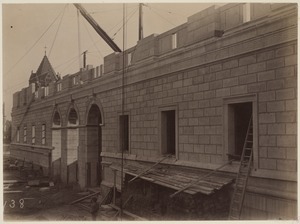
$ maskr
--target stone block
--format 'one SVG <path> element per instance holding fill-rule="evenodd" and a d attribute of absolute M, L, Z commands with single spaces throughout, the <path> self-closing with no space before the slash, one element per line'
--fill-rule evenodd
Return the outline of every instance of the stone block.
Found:
<path fill-rule="evenodd" d="M 202 83 L 204 84 L 199 84 L 198 87 L 199 87 L 199 91 L 204 91 L 209 90 L 209 83 Z"/>
<path fill-rule="evenodd" d="M 297 170 L 297 165 L 296 160 L 277 160 L 277 170 L 286 171 L 296 172 Z"/>
<path fill-rule="evenodd" d="M 184 144 L 184 149 L 183 147 L 184 152 L 193 152 L 194 148 L 193 150 L 194 146 L 193 144 Z"/>
<path fill-rule="evenodd" d="M 285 66 L 288 66 L 297 65 L 297 55 L 289 55 L 291 56 L 286 56 L 285 59 Z"/>
<path fill-rule="evenodd" d="M 210 100 L 200 100 L 199 103 L 199 108 L 205 108 L 210 106 Z"/>
<path fill-rule="evenodd" d="M 189 135 L 189 143 L 194 145 L 197 144 L 198 144 L 198 136 L 194 135 Z"/>
<path fill-rule="evenodd" d="M 286 154 L 285 149 L 281 148 L 268 148 L 268 158 L 280 159 L 284 159 L 286 158 Z"/>
<path fill-rule="evenodd" d="M 284 86 L 284 80 L 282 79 L 278 80 L 274 80 L 270 81 L 267 82 L 267 90 L 271 90 L 282 89 Z"/>
<path fill-rule="evenodd" d="M 256 63 L 256 55 L 251 55 L 249 56 L 243 57 L 239 59 L 239 66 L 248 65 L 248 64 L 252 64 Z"/>
<path fill-rule="evenodd" d="M 269 70 L 271 71 L 266 71 L 257 73 L 258 77 L 258 81 L 259 81 L 262 82 L 260 81 L 274 80 L 275 78 L 275 70 Z"/>
<path fill-rule="evenodd" d="M 204 94 L 204 99 L 208 99 L 215 98 L 215 94 L 216 94 L 215 90 L 210 90 L 212 91 L 205 91 Z"/>
<path fill-rule="evenodd" d="M 281 78 L 292 77 L 290 76 L 295 76 L 296 74 L 294 66 L 289 66 L 287 67 L 276 69 L 276 77 L 277 79 Z"/>
<path fill-rule="evenodd" d="M 234 60 L 227 61 L 223 63 L 223 70 L 228 69 L 229 69 L 233 68 L 238 67 L 239 64 L 237 59 L 232 59 Z"/>
<path fill-rule="evenodd" d="M 296 88 L 297 86 L 297 82 L 296 78 L 292 77 L 293 78 L 285 78 L 284 81 L 284 88 L 289 88 L 293 87 Z"/>
<path fill-rule="evenodd" d="M 199 87 L 197 86 L 189 86 L 188 89 L 188 93 L 195 93 L 199 91 Z"/>
<path fill-rule="evenodd" d="M 260 137 L 259 135 L 259 146 L 276 146 L 276 137 L 274 136 L 265 135 L 261 135 Z"/>
<path fill-rule="evenodd" d="M 183 86 L 183 81 L 181 80 L 177 81 L 176 80 L 173 84 L 173 88 L 179 88 Z"/>
<path fill-rule="evenodd" d="M 195 77 L 193 79 L 193 84 L 195 85 L 201 83 L 205 82 L 204 81 L 203 75 Z"/>
<path fill-rule="evenodd" d="M 257 60 L 258 62 L 262 61 L 269 60 L 275 57 L 275 55 L 274 50 L 269 51 L 260 53 L 257 54 Z"/>
<path fill-rule="evenodd" d="M 194 127 L 194 133 L 195 135 L 199 135 L 200 134 L 201 135 L 205 133 L 204 128 L 204 126 L 196 126 L 198 127 Z"/>
<path fill-rule="evenodd" d="M 193 83 L 193 79 L 191 78 L 187 78 L 189 79 L 184 79 L 183 82 L 183 86 L 191 86 Z"/>
<path fill-rule="evenodd" d="M 284 57 L 280 57 L 282 58 L 278 58 L 270 60 L 269 59 L 266 63 L 266 66 L 267 70 L 275 69 L 277 68 L 284 67 L 285 63 L 284 65 Z"/>
<path fill-rule="evenodd" d="M 257 83 L 249 84 L 248 87 L 248 91 L 249 93 L 260 92 L 266 91 L 267 87 L 266 89 L 266 83 L 262 82 L 264 83 Z"/>
<path fill-rule="evenodd" d="M 216 112 L 215 108 L 205 108 L 204 111 L 204 116 L 215 116 Z"/>
<path fill-rule="evenodd" d="M 189 118 L 189 125 L 192 126 L 197 126 L 198 124 L 198 118 Z"/>
<path fill-rule="evenodd" d="M 275 51 L 275 55 L 276 57 L 280 57 L 290 55 L 294 53 L 294 46 L 290 45 L 291 46 L 287 46 L 280 48 L 276 50 Z"/>
<path fill-rule="evenodd" d="M 208 74 L 204 76 L 204 82 L 207 82 L 205 83 L 210 82 L 216 80 L 216 77 L 215 73 L 210 73 L 212 74 Z"/>
<path fill-rule="evenodd" d="M 206 145 L 210 143 L 210 139 L 209 136 L 205 135 L 199 135 L 199 142 L 198 140 L 199 144 L 205 144 Z"/>
<path fill-rule="evenodd" d="M 212 135 L 217 134 L 217 131 L 216 126 L 205 126 L 205 127 L 204 131 L 205 129 L 205 134 L 208 135 Z"/>
<path fill-rule="evenodd" d="M 229 70 L 224 70 L 222 71 L 216 72 L 216 80 L 220 80 L 221 79 L 222 80 L 228 78 L 232 77 L 231 76 L 231 71 Z"/>
<path fill-rule="evenodd" d="M 277 90 L 276 93 L 276 100 L 294 99 L 295 99 L 295 92 L 294 88 L 288 88 L 290 89 Z"/>
<path fill-rule="evenodd" d="M 209 120 L 211 125 L 221 125 L 223 122 L 222 118 L 217 116 L 213 116 L 215 117 L 210 117 Z"/>
<path fill-rule="evenodd" d="M 286 100 L 286 111 L 295 111 L 297 108 L 297 100 Z"/>
<path fill-rule="evenodd" d="M 199 102 L 197 101 L 192 101 L 188 103 L 188 109 L 194 109 L 199 107 Z M 192 111 L 191 112 L 192 114 Z"/>
<path fill-rule="evenodd" d="M 236 95 L 243 94 L 247 93 L 247 85 L 241 85 L 239 86 L 231 87 L 231 95 Z"/>
<path fill-rule="evenodd" d="M 223 84 L 222 80 L 219 80 L 211 82 L 210 81 L 209 86 L 210 90 L 218 89 L 222 88 Z"/>
<path fill-rule="evenodd" d="M 222 64 L 218 64 L 210 66 L 210 72 L 216 72 L 222 70 Z"/>
<path fill-rule="evenodd" d="M 234 78 L 224 79 L 223 82 L 223 87 L 229 87 L 238 85 L 238 77 L 236 77 Z"/>
<path fill-rule="evenodd" d="M 199 154 L 199 158 L 200 162 L 206 163 L 210 163 L 211 162 L 210 157 L 210 155 L 204 154 Z"/>
<path fill-rule="evenodd" d="M 272 102 L 268 102 L 267 105 L 267 112 L 274 112 L 285 111 L 285 102 L 283 101 L 276 101 Z"/>
<path fill-rule="evenodd" d="M 296 136 L 297 132 L 297 124 L 295 123 L 287 123 L 286 126 L 286 133 L 287 135 L 291 135 L 295 134 Z"/>
<path fill-rule="evenodd" d="M 221 89 L 217 89 L 216 92 L 216 97 L 223 97 L 230 96 L 230 88 L 223 88 Z"/>
<path fill-rule="evenodd" d="M 259 127 L 259 133 L 262 135 L 266 135 L 267 134 L 268 126 L 265 124 L 260 124 Z"/>
<path fill-rule="evenodd" d="M 198 153 L 198 154 L 206 152 L 205 151 L 205 145 L 201 145 L 197 144 L 198 145 L 194 145 L 194 153 Z"/>
<path fill-rule="evenodd" d="M 297 143 L 297 140 L 295 135 L 281 135 L 283 136 L 278 136 L 277 139 L 277 146 L 280 147 L 296 147 Z"/>
<path fill-rule="evenodd" d="M 269 124 L 268 127 L 268 134 L 273 135 L 283 134 L 287 133 L 285 131 L 285 124 L 279 123 L 280 124 L 275 123 L 277 124 Z"/>
<path fill-rule="evenodd" d="M 186 153 L 180 152 L 179 155 L 179 159 L 181 160 L 188 161 L 188 153 Z M 180 146 L 180 148 L 181 148 L 181 147 Z M 180 151 L 181 151 L 181 150 L 180 149 Z"/>
<path fill-rule="evenodd" d="M 259 152 L 259 157 L 262 158 L 267 158 L 268 152 L 268 148 L 266 147 L 260 147 Z"/>
<path fill-rule="evenodd" d="M 277 160 L 273 159 L 260 158 L 259 161 L 259 168 L 263 169 L 276 170 L 276 161 Z"/>
<path fill-rule="evenodd" d="M 213 145 L 221 145 L 223 141 L 223 138 L 219 135 L 214 135 L 210 136 L 210 144 Z"/>
<path fill-rule="evenodd" d="M 239 76 L 247 74 L 248 70 L 247 71 L 247 66 L 245 66 L 247 65 L 231 69 L 231 76 Z"/>
<path fill-rule="evenodd" d="M 287 157 L 285 158 L 289 159 L 293 159 L 297 158 L 297 148 L 287 148 L 285 149 L 286 151 L 286 155 Z"/>
<path fill-rule="evenodd" d="M 239 78 L 239 84 L 245 84 L 252 83 L 257 81 L 256 74 L 249 74 L 251 75 L 247 75 L 241 76 Z"/>
<path fill-rule="evenodd" d="M 259 100 L 260 102 L 271 101 L 275 100 L 275 91 L 267 91 L 269 92 L 265 92 L 259 93 Z"/>
<path fill-rule="evenodd" d="M 257 63 L 249 65 L 248 66 L 248 73 L 252 73 L 264 71 L 266 70 L 266 63 L 264 62 L 259 62 L 261 63 Z"/>
<path fill-rule="evenodd" d="M 198 118 L 203 116 L 204 114 L 204 110 L 202 109 L 196 109 L 194 110 L 193 111 L 193 117 L 197 117 Z"/>
<path fill-rule="evenodd" d="M 216 154 L 216 145 L 205 145 L 205 153 L 208 154 Z"/>

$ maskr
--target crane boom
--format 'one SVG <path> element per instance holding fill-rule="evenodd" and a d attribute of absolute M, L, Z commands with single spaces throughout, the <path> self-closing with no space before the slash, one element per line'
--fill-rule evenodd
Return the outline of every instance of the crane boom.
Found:
<path fill-rule="evenodd" d="M 75 4 L 74 2 L 74 6 L 79 10 L 82 15 L 90 24 L 95 30 L 103 39 L 115 52 L 122 52 L 122 51 L 116 44 L 108 35 L 98 24 L 90 15 L 81 5 L 82 4 Z"/>

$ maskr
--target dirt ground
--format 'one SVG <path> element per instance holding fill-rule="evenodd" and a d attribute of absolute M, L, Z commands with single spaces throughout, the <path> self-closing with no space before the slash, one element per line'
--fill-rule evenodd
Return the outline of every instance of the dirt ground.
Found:
<path fill-rule="evenodd" d="M 63 186 L 58 183 L 54 183 L 49 186 L 50 180 L 46 177 L 29 174 L 32 171 L 27 171 L 26 179 L 24 176 L 24 172 L 16 167 L 8 167 L 12 164 L 15 164 L 13 160 L 9 158 L 9 153 L 4 152 L 3 160 L 4 162 L 4 167 L 3 178 L 4 184 L 3 189 L 4 193 L 3 200 L 3 209 L 4 211 L 3 215 L 4 221 L 87 221 L 92 220 L 91 214 L 88 210 L 78 206 L 77 204 L 73 205 L 70 205 L 71 202 L 87 195 L 89 192 L 81 192 L 77 189 L 71 186 L 67 187 Z M 110 220 L 117 219 L 113 216 L 117 212 L 108 206 L 102 206 L 98 213 L 97 220 Z M 36 181 L 40 182 L 36 187 L 31 185 Z M 101 194 L 97 199 L 101 201 Z M 87 199 L 88 204 L 90 199 Z"/>

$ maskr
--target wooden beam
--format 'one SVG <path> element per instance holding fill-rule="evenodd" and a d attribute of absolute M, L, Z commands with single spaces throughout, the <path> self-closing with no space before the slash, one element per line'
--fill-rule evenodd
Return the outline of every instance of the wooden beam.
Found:
<path fill-rule="evenodd" d="M 98 192 L 91 194 L 76 200 L 70 203 L 70 205 L 74 204 L 86 199 L 96 195 L 100 193 L 101 192 Z"/>
<path fill-rule="evenodd" d="M 160 160 L 150 167 L 141 172 L 141 173 L 132 179 L 127 183 L 129 183 L 140 177 L 145 174 L 154 167 L 166 159 L 169 158 L 169 154 L 168 156 L 164 157 Z"/>
<path fill-rule="evenodd" d="M 171 199 L 172 198 L 178 194 L 184 191 L 190 187 L 196 184 L 203 179 L 215 173 L 221 169 L 222 168 L 228 165 L 229 164 L 231 164 L 233 160 L 231 160 L 222 165 L 217 168 L 216 169 L 201 177 L 197 180 L 190 184 L 189 184 L 181 189 L 170 195 Z"/>

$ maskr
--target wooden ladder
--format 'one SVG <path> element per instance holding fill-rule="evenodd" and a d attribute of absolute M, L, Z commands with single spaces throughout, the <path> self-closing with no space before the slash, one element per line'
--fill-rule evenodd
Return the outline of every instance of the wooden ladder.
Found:
<path fill-rule="evenodd" d="M 251 117 L 248 126 L 248 127 L 245 140 L 241 157 L 240 165 L 235 184 L 235 187 L 231 203 L 229 215 L 229 220 L 239 220 L 240 218 L 241 213 L 245 194 L 248 178 L 250 173 L 250 169 L 252 160 L 253 150 L 253 130 L 252 115 Z"/>

